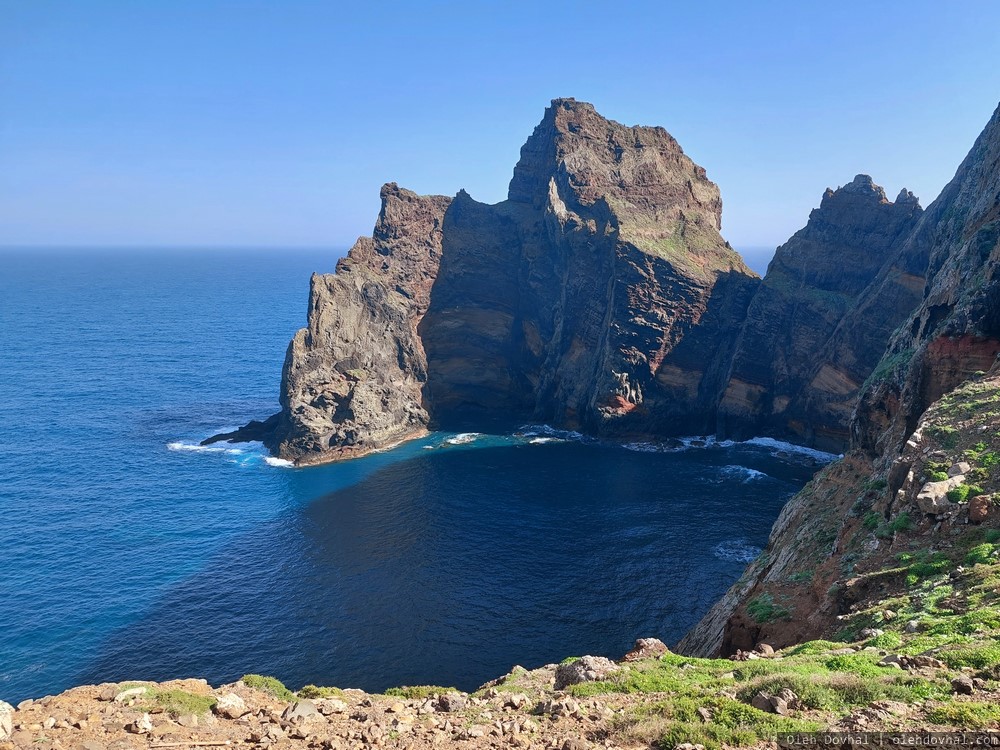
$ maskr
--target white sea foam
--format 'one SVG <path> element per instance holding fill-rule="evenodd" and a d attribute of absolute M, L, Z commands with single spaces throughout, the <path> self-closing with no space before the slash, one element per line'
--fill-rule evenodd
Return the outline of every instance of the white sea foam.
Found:
<path fill-rule="evenodd" d="M 288 460 L 269 456 L 265 456 L 263 460 L 267 465 L 275 467 L 288 468 L 294 467 L 294 463 Z"/>
<path fill-rule="evenodd" d="M 547 442 L 567 441 L 580 442 L 591 442 L 595 440 L 575 431 L 558 429 L 544 424 L 531 424 L 520 427 L 514 434 L 515 438 L 528 439 L 529 443 L 537 444 Z"/>
<path fill-rule="evenodd" d="M 766 437 L 757 437 L 746 440 L 744 444 L 757 446 L 772 449 L 773 453 L 793 453 L 807 456 L 821 462 L 828 463 L 841 457 L 841 455 L 829 453 L 810 448 L 789 443 Z"/>
<path fill-rule="evenodd" d="M 451 445 L 462 445 L 474 442 L 481 436 L 481 433 L 470 432 L 468 433 L 460 433 L 450 438 L 447 438 L 444 442 Z"/>
<path fill-rule="evenodd" d="M 739 465 L 728 465 L 721 468 L 720 471 L 723 475 L 728 477 L 739 478 L 745 483 L 767 478 L 769 476 L 766 473 L 747 467 Z"/>
<path fill-rule="evenodd" d="M 728 561 L 746 563 L 751 562 L 761 554 L 762 549 L 751 544 L 745 539 L 726 540 L 713 548 L 713 553 L 717 558 Z"/>
<path fill-rule="evenodd" d="M 234 449 L 228 449 L 224 447 L 215 445 L 209 446 L 204 446 L 194 443 L 188 443 L 181 441 L 177 441 L 166 444 L 168 449 L 174 451 L 202 452 L 207 453 L 225 453 L 230 452 Z"/>

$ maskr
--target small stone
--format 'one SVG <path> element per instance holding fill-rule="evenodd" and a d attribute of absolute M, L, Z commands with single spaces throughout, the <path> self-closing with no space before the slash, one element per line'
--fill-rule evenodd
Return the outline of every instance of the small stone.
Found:
<path fill-rule="evenodd" d="M 528 696 L 523 693 L 516 693 L 508 697 L 504 706 L 517 710 L 527 706 L 530 702 Z"/>
<path fill-rule="evenodd" d="M 861 640 L 866 640 L 877 637 L 883 635 L 885 631 L 881 629 L 877 628 L 866 628 L 859 631 L 859 636 Z"/>
<path fill-rule="evenodd" d="M 225 693 L 218 696 L 217 700 L 213 708 L 215 714 L 224 718 L 233 719 L 237 719 L 249 712 L 245 702 L 242 697 L 234 693 Z"/>
<path fill-rule="evenodd" d="M 751 706 L 757 709 L 765 712 L 772 713 L 774 708 L 771 702 L 771 696 L 768 694 L 763 692 L 759 692 L 751 699 Z"/>
<path fill-rule="evenodd" d="M 127 732 L 135 734 L 146 734 L 152 731 L 153 725 L 149 713 L 143 713 L 140 718 L 129 724 L 124 728 Z"/>
<path fill-rule="evenodd" d="M 113 684 L 109 684 L 104 686 L 98 695 L 97 699 L 104 702 L 108 702 L 113 701 L 118 692 L 117 686 Z"/>
<path fill-rule="evenodd" d="M 80 750 L 106 750 L 105 746 L 99 742 L 93 740 L 89 740 L 84 742 L 80 746 Z"/>
<path fill-rule="evenodd" d="M 466 695 L 459 693 L 452 692 L 440 695 L 437 701 L 437 710 L 448 713 L 452 713 L 464 710 L 469 702 Z"/>
<path fill-rule="evenodd" d="M 588 750 L 592 746 L 585 741 L 577 738 L 569 738 L 564 741 L 562 745 L 562 750 Z"/>
<path fill-rule="evenodd" d="M 402 703 L 397 701 L 390 704 L 385 710 L 389 713 L 402 713 L 405 709 L 405 705 Z"/>
<path fill-rule="evenodd" d="M 673 750 L 705 750 L 705 746 L 701 744 L 697 744 L 687 742 L 681 743 L 675 746 Z"/>
<path fill-rule="evenodd" d="M 708 708 L 704 707 L 700 707 L 696 710 L 698 714 L 705 723 L 710 723 L 713 718 L 713 712 Z"/>
<path fill-rule="evenodd" d="M 774 655 L 774 648 L 770 645 L 766 643 L 760 643 L 754 648 L 755 652 L 765 657 L 769 657 Z"/>
<path fill-rule="evenodd" d="M 42 727 L 47 730 L 52 729 L 57 723 L 55 718 L 50 716 L 45 719 L 42 723 Z"/>
<path fill-rule="evenodd" d="M 180 726 L 188 728 L 193 728 L 197 727 L 199 723 L 197 714 L 191 713 L 183 714 L 177 717 L 176 721 Z"/>
<path fill-rule="evenodd" d="M 323 699 L 315 699 L 314 703 L 319 712 L 325 716 L 344 713 L 348 709 L 348 705 L 345 701 L 335 698 L 327 698 Z"/>
<path fill-rule="evenodd" d="M 905 624 L 904 631 L 908 634 L 913 634 L 918 632 L 920 627 L 919 621 L 915 620 L 910 620 Z"/>

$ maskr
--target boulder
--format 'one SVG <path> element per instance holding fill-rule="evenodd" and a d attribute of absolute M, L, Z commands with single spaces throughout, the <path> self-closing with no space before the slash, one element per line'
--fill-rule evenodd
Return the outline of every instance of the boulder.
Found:
<path fill-rule="evenodd" d="M 969 522 L 978 524 L 982 523 L 989 518 L 991 501 L 992 496 L 980 495 L 970 499 L 968 506 Z"/>
<path fill-rule="evenodd" d="M 9 740 L 13 732 L 13 719 L 14 707 L 4 701 L 0 701 L 0 742 L 5 742 Z"/>
<path fill-rule="evenodd" d="M 670 652 L 663 642 L 655 638 L 640 638 L 635 641 L 633 649 L 624 655 L 622 661 L 627 662 L 637 661 L 647 659 L 657 658 Z"/>
<path fill-rule="evenodd" d="M 152 731 L 153 727 L 152 721 L 148 713 L 143 713 L 139 718 L 125 726 L 125 730 L 130 733 L 137 734 L 147 734 Z"/>
<path fill-rule="evenodd" d="M 283 719 L 291 723 L 303 723 L 320 719 L 322 716 L 311 699 L 302 699 L 291 704 L 286 708 L 282 714 Z"/>
<path fill-rule="evenodd" d="M 967 474 L 972 468 L 970 464 L 966 462 L 959 462 L 954 464 L 948 469 L 947 473 L 949 477 L 954 477 Z"/>
<path fill-rule="evenodd" d="M 224 718 L 231 719 L 237 719 L 247 713 L 248 709 L 242 697 L 234 693 L 224 693 L 218 697 L 213 709 L 214 713 Z"/>
<path fill-rule="evenodd" d="M 568 664 L 559 665 L 556 670 L 554 686 L 556 690 L 562 690 L 571 685 L 584 682 L 604 680 L 621 668 L 607 658 L 587 655 Z"/>
<path fill-rule="evenodd" d="M 957 475 L 943 481 L 927 482 L 921 489 L 916 498 L 917 505 L 922 512 L 929 514 L 939 514 L 955 506 L 947 499 L 947 493 L 961 485 L 964 481 L 964 475 Z"/>
<path fill-rule="evenodd" d="M 455 692 L 447 693 L 440 696 L 437 701 L 436 707 L 438 711 L 450 713 L 461 711 L 465 709 L 468 703 L 468 699 L 466 695 Z"/>
<path fill-rule="evenodd" d="M 960 676 L 955 678 L 951 681 L 951 685 L 954 692 L 961 695 L 972 695 L 975 691 L 975 685 L 973 679 L 967 676 Z"/>

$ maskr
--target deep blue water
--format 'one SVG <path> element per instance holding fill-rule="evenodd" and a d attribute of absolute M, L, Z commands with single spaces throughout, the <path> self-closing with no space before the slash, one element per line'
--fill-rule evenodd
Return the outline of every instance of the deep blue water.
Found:
<path fill-rule="evenodd" d="M 252 671 L 276 675 L 294 689 L 308 682 L 376 690 L 399 684 L 438 683 L 470 689 L 519 663 L 530 667 L 584 652 L 619 656 L 640 635 L 676 640 L 736 578 L 761 544 L 784 500 L 811 475 L 814 465 L 765 445 L 708 446 L 676 451 L 595 442 L 528 429 L 517 435 L 433 435 L 395 450 L 346 463 L 300 470 L 269 464 L 258 445 L 193 449 L 207 435 L 275 412 L 283 352 L 292 333 L 304 323 L 309 272 L 333 268 L 335 252 L 7 252 L 0 257 L 0 694 L 8 702 L 57 692 L 80 682 L 203 676 L 216 685 Z"/>

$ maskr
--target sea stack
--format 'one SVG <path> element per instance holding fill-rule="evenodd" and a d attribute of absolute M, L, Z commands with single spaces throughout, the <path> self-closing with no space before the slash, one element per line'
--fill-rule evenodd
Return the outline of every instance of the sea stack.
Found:
<path fill-rule="evenodd" d="M 261 438 L 273 453 L 301 464 L 349 457 L 389 445 L 432 426 L 446 426 L 471 419 L 532 419 L 599 434 L 666 435 L 714 430 L 714 404 L 729 367 L 729 355 L 759 279 L 720 235 L 721 201 L 719 190 L 662 127 L 628 127 L 601 117 L 590 104 L 557 98 L 522 149 L 505 201 L 495 205 L 480 204 L 463 191 L 454 198 L 418 196 L 391 184 L 382 189 L 382 207 L 372 238 L 360 238 L 333 274 L 312 277 L 307 326 L 296 334 L 288 349 L 281 382 L 281 412 L 265 422 L 220 438 Z"/>

